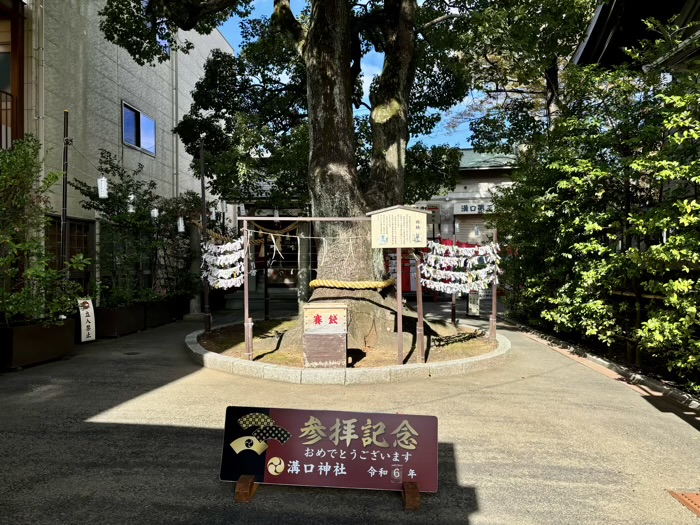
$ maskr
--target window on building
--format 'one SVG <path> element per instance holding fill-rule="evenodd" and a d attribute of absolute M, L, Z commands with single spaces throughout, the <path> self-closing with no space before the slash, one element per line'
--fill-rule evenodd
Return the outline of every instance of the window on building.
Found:
<path fill-rule="evenodd" d="M 152 155 L 156 155 L 156 126 L 155 121 L 143 113 L 128 104 L 123 103 L 123 140 L 125 144 L 129 145 L 142 150 Z"/>
<path fill-rule="evenodd" d="M 68 219 L 67 224 L 67 256 L 69 258 L 82 253 L 86 258 L 95 259 L 95 223 L 91 221 L 83 221 L 75 219 Z M 45 245 L 47 253 L 52 256 L 50 266 L 55 269 L 63 268 L 60 262 L 61 226 L 60 217 L 50 217 L 46 227 Z M 88 291 L 93 274 L 91 265 L 81 271 L 71 271 L 71 279 L 82 284 L 84 292 Z"/>

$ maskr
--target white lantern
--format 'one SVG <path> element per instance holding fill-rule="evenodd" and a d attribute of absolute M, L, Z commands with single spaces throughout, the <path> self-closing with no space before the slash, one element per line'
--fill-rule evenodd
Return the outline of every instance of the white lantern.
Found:
<path fill-rule="evenodd" d="M 128 197 L 128 203 L 127 210 L 130 214 L 135 212 L 135 207 L 133 203 L 135 199 L 135 196 L 131 193 Z"/>
<path fill-rule="evenodd" d="M 177 231 L 180 233 L 184 233 L 185 231 L 185 227 L 184 218 L 182 217 L 178 217 L 177 222 Z"/>
<path fill-rule="evenodd" d="M 210 213 L 210 220 L 216 220 L 216 213 L 217 213 L 215 208 L 211 208 Z"/>
<path fill-rule="evenodd" d="M 159 211 L 157 208 L 153 208 L 151 211 L 151 216 L 153 219 L 157 219 L 159 215 Z"/>
<path fill-rule="evenodd" d="M 108 198 L 108 183 L 107 178 L 103 176 L 103 177 L 98 178 L 97 183 L 98 192 L 98 196 L 100 199 L 104 199 Z"/>

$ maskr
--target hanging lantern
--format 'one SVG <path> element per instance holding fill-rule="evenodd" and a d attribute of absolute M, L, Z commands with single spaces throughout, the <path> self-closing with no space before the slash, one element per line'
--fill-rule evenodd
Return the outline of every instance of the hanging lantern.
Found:
<path fill-rule="evenodd" d="M 98 194 L 99 199 L 108 199 L 108 183 L 107 178 L 103 176 L 103 177 L 98 178 L 97 182 Z"/>
<path fill-rule="evenodd" d="M 177 222 L 177 229 L 178 233 L 184 233 L 185 231 L 185 227 L 184 218 L 182 217 L 178 217 Z"/>
<path fill-rule="evenodd" d="M 210 219 L 212 220 L 216 220 L 217 216 L 217 213 L 215 208 L 211 208 L 210 213 Z"/>
<path fill-rule="evenodd" d="M 135 207 L 133 203 L 135 199 L 135 197 L 132 193 L 128 197 L 128 201 L 127 210 L 130 214 L 135 212 Z"/>
<path fill-rule="evenodd" d="M 153 219 L 157 219 L 159 215 L 159 211 L 157 208 L 153 208 L 151 211 L 151 216 Z"/>

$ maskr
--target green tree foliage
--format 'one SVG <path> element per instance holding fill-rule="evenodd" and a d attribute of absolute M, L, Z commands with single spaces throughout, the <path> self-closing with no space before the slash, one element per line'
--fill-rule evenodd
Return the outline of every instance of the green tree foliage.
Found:
<path fill-rule="evenodd" d="M 83 270 L 91 261 L 77 254 L 61 269 L 54 269 L 51 264 L 54 258 L 46 253 L 43 235 L 50 207 L 48 196 L 49 188 L 58 180 L 59 174 L 51 173 L 42 179 L 40 151 L 40 143 L 34 138 L 28 135 L 24 140 L 14 141 L 12 149 L 0 150 L 0 320 L 7 324 L 38 321 L 50 324 L 60 322 L 60 316 L 76 311 L 76 299 L 82 295 L 82 286 L 68 278 L 70 270 Z"/>
<path fill-rule="evenodd" d="M 101 277 L 101 305 L 109 307 L 127 306 L 135 302 L 151 300 L 166 296 L 192 294 L 195 288 L 195 281 L 189 272 L 192 256 L 187 233 L 177 233 L 177 218 L 182 216 L 188 229 L 190 222 L 199 217 L 200 197 L 190 191 L 179 197 L 166 199 L 156 193 L 156 182 L 141 179 L 143 166 L 139 165 L 135 170 L 126 169 L 113 153 L 101 149 L 98 169 L 100 175 L 107 178 L 109 191 L 107 198 L 100 198 L 97 187 L 78 180 L 70 182 L 85 198 L 80 202 L 84 208 L 97 211 L 100 228 L 100 246 L 98 263 Z M 158 209 L 158 217 L 154 218 L 150 212 Z"/>
<path fill-rule="evenodd" d="M 536 83 L 536 93 L 544 93 L 544 78 L 556 74 L 559 57 L 569 55 L 578 41 L 592 7 L 592 0 L 509 0 L 503 3 L 484 0 L 427 0 L 419 5 L 411 0 L 348 3 L 350 19 L 349 41 L 338 44 L 351 47 L 350 62 L 345 65 L 353 87 L 352 103 L 358 108 L 366 105 L 373 115 L 356 121 L 358 183 L 363 194 L 373 194 L 381 182 L 382 156 L 388 152 L 376 152 L 378 142 L 391 144 L 375 117 L 375 110 L 391 107 L 392 96 L 407 106 L 405 149 L 408 135 L 430 133 L 446 112 L 475 89 L 496 95 L 477 100 L 507 102 L 506 93 Z M 237 57 L 214 52 L 194 93 L 194 105 L 177 129 L 194 157 L 201 136 L 205 136 L 208 174 L 216 176 L 212 188 L 232 200 L 250 200 L 266 195 L 273 206 L 307 197 L 308 150 L 306 65 L 300 50 L 311 43 L 305 38 L 313 18 L 311 3 L 294 18 L 287 2 L 277 1 L 271 17 L 246 18 L 249 2 L 206 0 L 168 2 L 161 0 L 109 0 L 103 9 L 101 27 L 107 39 L 127 49 L 139 63 L 167 60 L 169 48 L 187 52 L 192 44 L 175 39 L 177 27 L 209 33 L 216 24 L 234 14 L 244 17 L 241 23 L 243 41 Z M 406 181 L 405 195 L 398 197 L 409 203 L 417 194 L 424 198 L 453 185 L 457 172 L 456 155 L 441 147 L 429 152 L 426 146 L 418 145 L 398 161 L 388 160 Z M 384 71 L 373 78 L 369 106 L 362 99 L 362 57 L 372 50 L 385 54 Z M 396 28 L 406 24 L 410 37 Z M 334 141 L 338 137 L 324 136 L 315 140 Z M 556 77 L 548 81 L 555 87 Z"/>
<path fill-rule="evenodd" d="M 193 49 L 193 44 L 186 39 L 181 41 L 178 37 L 178 29 L 194 30 L 202 34 L 208 34 L 232 15 L 244 16 L 248 14 L 250 1 L 218 0 L 181 0 L 175 1 L 129 0 L 109 0 L 102 10 L 103 18 L 99 26 L 107 39 L 123 47 L 141 65 L 169 60 L 171 49 L 186 53 Z"/>
<path fill-rule="evenodd" d="M 697 311 L 700 282 L 700 201 L 698 197 L 700 166 L 700 91 L 697 74 L 681 73 L 670 76 L 623 69 L 613 71 L 568 67 L 564 75 L 557 118 L 549 129 L 523 106 L 475 126 L 480 147 L 507 148 L 520 137 L 521 146 L 513 179 L 515 184 L 496 200 L 498 214 L 494 221 L 507 248 L 505 282 L 509 289 L 510 309 L 529 321 L 586 337 L 623 353 L 625 348 L 637 363 L 662 364 L 697 388 L 700 384 L 700 322 Z"/>

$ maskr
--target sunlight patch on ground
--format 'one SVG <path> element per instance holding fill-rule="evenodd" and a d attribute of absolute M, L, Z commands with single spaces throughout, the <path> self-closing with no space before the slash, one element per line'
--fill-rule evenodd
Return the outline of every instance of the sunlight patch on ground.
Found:
<path fill-rule="evenodd" d="M 236 403 L 224 393 L 231 391 L 230 382 L 231 376 L 213 373 L 205 370 L 200 370 L 143 394 L 137 396 L 87 419 L 88 423 L 127 424 L 182 427 L 212 429 L 223 429 L 224 425 L 225 407 Z M 225 395 L 211 395 L 218 391 Z"/>

